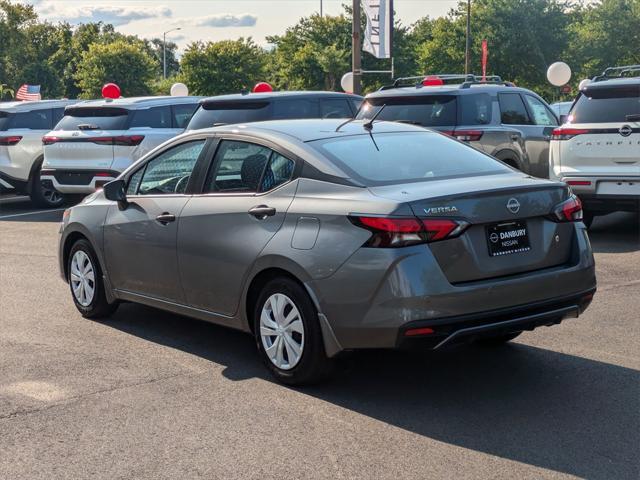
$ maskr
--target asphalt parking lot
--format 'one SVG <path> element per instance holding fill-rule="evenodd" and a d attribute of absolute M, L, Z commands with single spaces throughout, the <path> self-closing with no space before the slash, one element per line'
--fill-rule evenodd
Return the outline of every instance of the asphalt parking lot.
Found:
<path fill-rule="evenodd" d="M 332 383 L 294 390 L 274 383 L 260 364 L 251 337 L 231 330 L 136 305 L 123 305 L 111 321 L 97 322 L 83 319 L 75 310 L 65 283 L 58 276 L 56 253 L 58 224 L 63 210 L 39 212 L 21 198 L 0 198 L 0 479 L 150 478 L 396 478 L 552 478 L 639 479 L 640 470 L 640 225 L 634 214 L 618 214 L 596 219 L 591 235 L 598 268 L 599 290 L 590 309 L 581 318 L 523 334 L 514 344 L 494 349 L 474 347 L 436 354 L 369 352 L 349 357 Z"/>

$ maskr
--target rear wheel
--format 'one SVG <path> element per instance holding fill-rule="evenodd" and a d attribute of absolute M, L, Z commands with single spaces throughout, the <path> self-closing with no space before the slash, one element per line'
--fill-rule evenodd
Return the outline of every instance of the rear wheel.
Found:
<path fill-rule="evenodd" d="M 100 318 L 109 316 L 117 309 L 118 303 L 108 303 L 104 287 L 100 266 L 93 249 L 87 240 L 81 239 L 72 246 L 68 260 L 68 279 L 73 299 L 76 307 L 85 318 Z"/>
<path fill-rule="evenodd" d="M 266 284 L 258 297 L 254 310 L 254 329 L 257 346 L 264 363 L 276 379 L 286 384 L 298 385 L 315 383 L 327 377 L 331 373 L 332 362 L 326 355 L 316 309 L 303 287 L 288 277 L 277 277 Z"/>
<path fill-rule="evenodd" d="M 30 181 L 29 195 L 32 201 L 36 206 L 44 208 L 54 208 L 59 207 L 64 204 L 65 200 L 64 196 L 53 188 L 42 184 L 40 174 L 43 159 L 39 159 L 35 165 L 33 174 Z"/>
<path fill-rule="evenodd" d="M 592 212 L 584 211 L 583 209 L 583 218 L 582 220 L 588 230 L 590 228 L 593 222 L 595 216 Z"/>
<path fill-rule="evenodd" d="M 511 333 L 505 334 L 491 337 L 487 337 L 476 340 L 476 344 L 477 343 L 484 346 L 499 346 L 512 340 L 519 336 L 523 332 L 513 332 Z"/>

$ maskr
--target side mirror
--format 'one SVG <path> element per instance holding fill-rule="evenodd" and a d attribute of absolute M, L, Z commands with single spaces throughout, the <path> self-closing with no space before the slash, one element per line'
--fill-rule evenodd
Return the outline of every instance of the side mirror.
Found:
<path fill-rule="evenodd" d="M 109 200 L 118 202 L 119 208 L 122 210 L 127 207 L 128 203 L 126 196 L 125 188 L 125 184 L 124 180 L 118 179 L 105 184 L 103 188 L 104 193 L 106 198 Z"/>
<path fill-rule="evenodd" d="M 560 125 L 561 125 L 567 122 L 568 116 L 569 115 L 560 115 L 559 117 L 559 121 Z"/>

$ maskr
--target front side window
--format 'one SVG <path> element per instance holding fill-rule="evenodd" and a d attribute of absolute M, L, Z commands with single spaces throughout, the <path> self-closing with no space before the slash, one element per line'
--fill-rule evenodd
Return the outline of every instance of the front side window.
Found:
<path fill-rule="evenodd" d="M 219 146 L 214 161 L 214 165 L 206 184 L 206 192 L 257 192 L 262 178 L 263 173 L 271 155 L 271 149 L 255 144 L 239 141 L 223 140 Z"/>
<path fill-rule="evenodd" d="M 181 194 L 185 192 L 189 180 L 199 156 L 204 148 L 205 139 L 182 143 L 164 152 L 147 163 L 138 188 L 138 195 L 144 195 Z M 133 182 L 130 180 L 130 187 Z"/>
<path fill-rule="evenodd" d="M 181 105 L 175 105 L 172 107 L 173 119 L 173 124 L 174 128 L 178 128 L 182 129 L 186 128 L 198 105 L 196 104 L 183 104 Z"/>
<path fill-rule="evenodd" d="M 321 118 L 349 118 L 353 116 L 353 115 L 346 99 L 326 99 L 320 101 Z"/>
<path fill-rule="evenodd" d="M 530 110 L 533 116 L 533 120 L 536 125 L 551 126 L 557 125 L 557 121 L 555 117 L 549 109 L 538 99 L 530 95 L 525 95 L 525 98 L 528 104 Z"/>
<path fill-rule="evenodd" d="M 412 97 L 379 97 L 367 99 L 357 116 L 358 119 L 372 119 L 384 105 L 384 109 L 376 118 L 380 120 L 385 120 L 431 127 L 456 125 L 456 97 L 452 95 L 419 95 Z"/>
<path fill-rule="evenodd" d="M 142 167 L 129 177 L 128 185 L 127 186 L 126 195 L 133 195 L 137 194 L 141 179 L 143 174 L 146 168 Z"/>
<path fill-rule="evenodd" d="M 313 141 L 308 143 L 318 150 L 349 177 L 367 186 L 387 185 L 483 175 L 510 173 L 511 169 L 489 156 L 465 144 L 453 140 L 442 134 L 431 132 L 404 132 L 375 134 L 375 126 L 372 135 L 354 135 Z"/>
<path fill-rule="evenodd" d="M 160 107 L 154 107 L 146 109 L 138 110 L 134 112 L 130 127 L 133 128 L 139 127 L 158 128 L 172 128 L 171 110 L 169 106 L 164 106 Z"/>
<path fill-rule="evenodd" d="M 507 93 L 503 94 L 498 94 L 499 103 L 501 112 L 501 121 L 503 124 L 526 125 L 532 124 L 522 99 L 518 93 Z"/>

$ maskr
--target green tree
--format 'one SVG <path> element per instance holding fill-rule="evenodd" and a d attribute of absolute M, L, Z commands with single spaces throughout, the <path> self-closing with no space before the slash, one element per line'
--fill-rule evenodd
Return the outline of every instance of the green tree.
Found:
<path fill-rule="evenodd" d="M 98 43 L 91 44 L 83 54 L 75 75 L 77 83 L 81 90 L 81 98 L 93 98 L 101 96 L 101 89 L 104 84 L 110 82 L 116 83 L 120 88 L 123 96 L 129 96 L 148 95 L 151 90 L 151 83 L 154 77 L 155 65 L 153 60 L 145 50 L 142 42 L 130 43 L 124 40 L 117 40 L 111 43 L 102 44 Z"/>
<path fill-rule="evenodd" d="M 237 93 L 244 89 L 249 89 L 257 82 L 265 79 L 264 71 L 266 56 L 265 52 L 250 39 L 241 38 L 237 40 L 228 40 L 216 42 L 194 42 L 188 46 L 181 60 L 181 77 L 192 93 L 196 95 L 216 95 L 226 93 Z"/>

